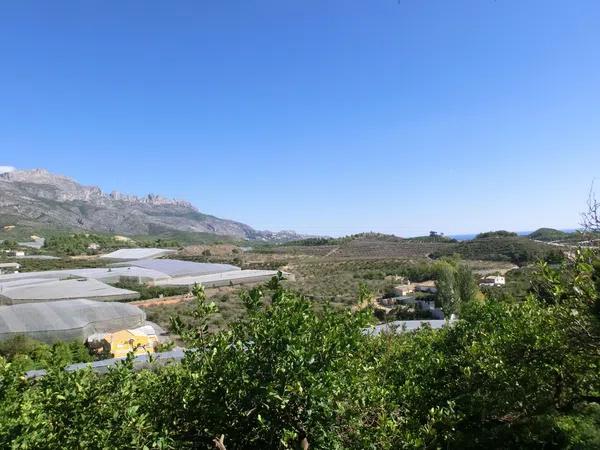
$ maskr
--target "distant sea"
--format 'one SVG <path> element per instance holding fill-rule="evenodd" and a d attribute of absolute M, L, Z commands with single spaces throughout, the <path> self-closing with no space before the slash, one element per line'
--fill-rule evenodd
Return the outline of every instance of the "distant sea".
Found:
<path fill-rule="evenodd" d="M 453 235 L 449 235 L 449 237 L 453 238 L 459 241 L 466 241 L 474 239 L 479 233 L 475 233 L 471 234 L 465 234 Z M 520 236 L 526 236 L 530 234 L 536 230 L 531 230 L 533 231 L 517 231 L 516 233 Z M 564 232 L 571 233 L 576 231 L 576 229 L 563 229 L 559 230 Z"/>

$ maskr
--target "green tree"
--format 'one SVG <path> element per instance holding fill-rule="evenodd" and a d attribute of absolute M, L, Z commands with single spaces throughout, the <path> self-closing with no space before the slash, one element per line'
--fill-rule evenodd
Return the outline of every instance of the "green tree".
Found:
<path fill-rule="evenodd" d="M 440 261 L 437 266 L 436 280 L 437 298 L 439 303 L 440 303 L 445 315 L 449 317 L 452 314 L 457 312 L 459 299 L 455 288 L 456 284 L 455 273 L 456 275 L 456 270 L 454 266 L 448 262 L 444 261 Z"/>
<path fill-rule="evenodd" d="M 479 290 L 473 273 L 465 264 L 459 264 L 456 269 L 456 272 L 454 277 L 455 285 L 455 291 L 458 301 L 461 306 L 476 299 Z"/>
<path fill-rule="evenodd" d="M 19 246 L 17 241 L 9 239 L 1 241 L 0 244 L 0 248 L 3 248 L 9 250 L 13 250 L 17 248 Z"/>
<path fill-rule="evenodd" d="M 360 364 L 350 355 L 368 355 L 371 342 L 361 331 L 369 321 L 370 310 L 339 313 L 327 307 L 317 315 L 308 299 L 281 289 L 277 278 L 267 285 L 273 294 L 270 302 L 265 301 L 263 289 L 253 289 L 243 297 L 248 315 L 228 332 L 217 334 L 211 337 L 196 335 L 189 344 L 204 351 L 191 352 L 186 365 L 196 376 L 187 383 L 182 401 L 193 407 L 187 410 L 186 417 L 178 417 L 175 421 L 184 424 L 179 433 L 194 442 L 209 442 L 216 436 L 224 434 L 231 448 L 278 448 L 292 446 L 306 440 L 315 448 L 365 448 L 366 443 L 380 443 L 389 447 L 387 428 L 392 426 L 384 411 L 379 409 L 382 390 L 373 382 L 375 373 L 372 367 Z M 377 430 L 370 425 L 370 417 L 379 416 L 382 421 Z M 197 310 L 201 314 L 210 314 L 199 297 Z"/>

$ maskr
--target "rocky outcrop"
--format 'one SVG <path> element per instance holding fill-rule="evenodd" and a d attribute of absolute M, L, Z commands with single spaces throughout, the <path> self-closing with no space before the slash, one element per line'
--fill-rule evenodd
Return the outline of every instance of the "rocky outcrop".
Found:
<path fill-rule="evenodd" d="M 245 239 L 276 241 L 296 239 L 301 237 L 292 232 L 275 233 L 256 230 L 245 224 L 204 214 L 187 201 L 170 199 L 153 194 L 142 197 L 114 192 L 107 194 L 95 186 L 85 186 L 68 177 L 51 173 L 43 169 L 33 170 L 14 170 L 0 173 L 0 217 L 4 223 L 0 225 L 38 225 L 135 235 L 140 234 L 157 234 L 171 230 L 209 233 Z"/>
<path fill-rule="evenodd" d="M 53 174 L 43 169 L 36 169 L 32 170 L 14 171 L 0 173 L 0 180 L 9 182 L 34 196 L 57 201 L 82 201 L 97 205 L 106 205 L 113 201 L 119 201 L 133 204 L 156 205 L 174 205 L 196 210 L 188 201 L 168 199 L 159 195 L 149 194 L 144 197 L 138 197 L 134 195 L 129 195 L 114 191 L 109 194 L 103 193 L 99 187 L 82 185 L 70 178 L 60 175 Z"/>

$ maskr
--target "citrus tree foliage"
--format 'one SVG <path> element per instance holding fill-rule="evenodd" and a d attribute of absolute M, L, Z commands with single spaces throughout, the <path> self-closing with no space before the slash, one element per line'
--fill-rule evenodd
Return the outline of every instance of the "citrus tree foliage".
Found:
<path fill-rule="evenodd" d="M 437 332 L 422 332 L 409 339 L 394 342 L 394 350 L 387 355 L 390 359 L 390 378 L 397 390 L 394 395 L 408 423 L 405 435 L 401 435 L 398 446 L 405 442 L 419 442 L 429 448 L 445 447 L 460 448 L 495 448 L 500 442 L 508 448 L 528 447 L 558 439 L 553 434 L 553 417 L 571 409 L 590 387 L 587 376 L 593 374 L 596 363 L 572 354 L 564 331 L 551 309 L 542 308 L 537 302 L 529 300 L 521 304 L 488 303 L 483 305 L 471 303 L 463 311 L 462 319 L 453 327 Z M 391 361 L 405 361 L 400 365 L 392 366 Z"/>
<path fill-rule="evenodd" d="M 573 345 L 573 350 L 583 354 L 590 353 L 596 357 L 600 356 L 600 259 L 595 251 L 588 249 L 577 251 L 572 259 L 564 263 L 559 270 L 542 263 L 533 290 L 538 300 L 556 308 L 556 313 L 560 314 L 561 322 L 568 332 Z"/>
<path fill-rule="evenodd" d="M 181 364 L 134 373 L 129 360 L 102 376 L 87 370 L 68 372 L 52 366 L 47 376 L 37 381 L 25 380 L 18 365 L 0 359 L 0 448 L 212 448 L 214 438 L 224 435 L 227 450 L 297 448 L 306 441 L 314 449 L 519 448 L 600 448 L 598 323 L 599 259 L 592 253 L 581 253 L 559 270 L 541 266 L 535 292 L 522 302 L 491 300 L 461 304 L 460 320 L 440 331 L 425 329 L 413 334 L 370 336 L 363 333 L 372 313 L 367 309 L 336 311 L 327 307 L 316 310 L 308 299 L 281 288 L 278 279 L 242 295 L 247 315 L 226 330 L 211 335 L 205 321 L 216 309 L 197 288 L 196 329 L 173 319 L 191 349 Z"/>
<path fill-rule="evenodd" d="M 132 448 L 141 449 L 147 446 L 158 448 L 168 448 L 173 445 L 168 430 L 160 430 L 151 418 L 156 412 L 151 410 L 153 393 L 156 385 L 157 374 L 149 371 L 134 373 L 127 363 L 102 376 L 92 374 L 89 370 L 67 372 L 57 367 L 50 370 L 47 376 L 32 385 L 8 364 L 4 363 L 0 366 L 0 448 L 50 449 L 63 448 Z"/>
<path fill-rule="evenodd" d="M 19 335 L 8 340 L 0 341 L 0 357 L 3 357 L 21 370 L 41 369 L 50 366 L 64 366 L 72 363 L 93 361 L 93 359 L 85 345 L 79 342 L 58 342 L 50 346 L 41 342 L 25 336 Z"/>
<path fill-rule="evenodd" d="M 273 294 L 267 306 L 261 288 L 253 289 L 243 297 L 249 315 L 227 331 L 207 339 L 205 335 L 197 335 L 193 343 L 198 350 L 190 353 L 184 365 L 193 376 L 182 385 L 183 391 L 176 396 L 181 402 L 179 422 L 182 427 L 178 432 L 190 442 L 203 441 L 223 433 L 233 448 L 275 448 L 292 446 L 306 437 L 314 448 L 368 448 L 386 437 L 387 422 L 386 409 L 380 403 L 385 400 L 376 382 L 376 364 L 367 357 L 371 352 L 371 342 L 361 333 L 371 317 L 369 311 L 339 313 L 327 308 L 319 314 L 315 314 L 309 301 L 281 289 L 272 283 Z M 208 310 L 201 303 L 198 310 Z"/>

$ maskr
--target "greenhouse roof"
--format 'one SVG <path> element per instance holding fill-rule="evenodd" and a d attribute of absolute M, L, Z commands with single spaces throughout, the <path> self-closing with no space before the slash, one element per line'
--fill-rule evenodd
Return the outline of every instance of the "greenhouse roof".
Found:
<path fill-rule="evenodd" d="M 110 302 L 98 302 L 85 299 L 76 299 L 76 300 L 36 303 L 29 303 L 5 306 L 0 306 L 0 335 L 10 333 L 16 334 L 43 331 L 51 331 L 70 330 L 82 328 L 93 322 L 105 322 L 120 319 L 124 317 L 133 317 L 139 320 L 144 320 L 145 314 L 138 307 L 124 303 Z"/>
<path fill-rule="evenodd" d="M 2 285 L 2 289 L 0 293 L 0 302 L 9 303 L 36 301 L 46 301 L 87 298 L 92 299 L 121 300 L 119 299 L 134 299 L 139 297 L 139 292 L 116 288 L 93 279 L 81 279 L 53 280 L 49 280 L 37 280 L 33 283 L 23 284 L 13 286 L 9 286 Z"/>
<path fill-rule="evenodd" d="M 71 278 L 89 278 L 101 281 L 118 281 L 119 276 L 130 277 L 134 277 L 149 280 L 155 280 L 167 278 L 169 277 L 164 273 L 138 267 L 126 267 L 94 268 L 56 270 L 46 271 L 26 272 L 0 275 L 0 284 L 8 281 L 41 278 L 60 280 Z"/>
<path fill-rule="evenodd" d="M 236 284 L 243 282 L 263 281 L 277 275 L 277 271 L 269 270 L 237 270 L 235 271 L 223 272 L 197 276 L 181 277 L 157 281 L 156 285 L 183 286 L 190 286 L 196 284 L 208 285 L 215 284 L 225 285 L 228 281 Z"/>
<path fill-rule="evenodd" d="M 235 271 L 240 271 L 240 268 L 229 264 L 202 263 L 172 259 L 144 259 L 142 260 L 132 261 L 113 264 L 112 266 L 130 266 L 154 271 L 162 273 L 172 277 L 191 276 L 196 276 Z"/>
<path fill-rule="evenodd" d="M 100 258 L 106 259 L 119 260 L 135 260 L 151 258 L 157 258 L 175 252 L 175 250 L 154 248 L 128 248 L 115 251 L 111 253 L 100 256 Z"/>

